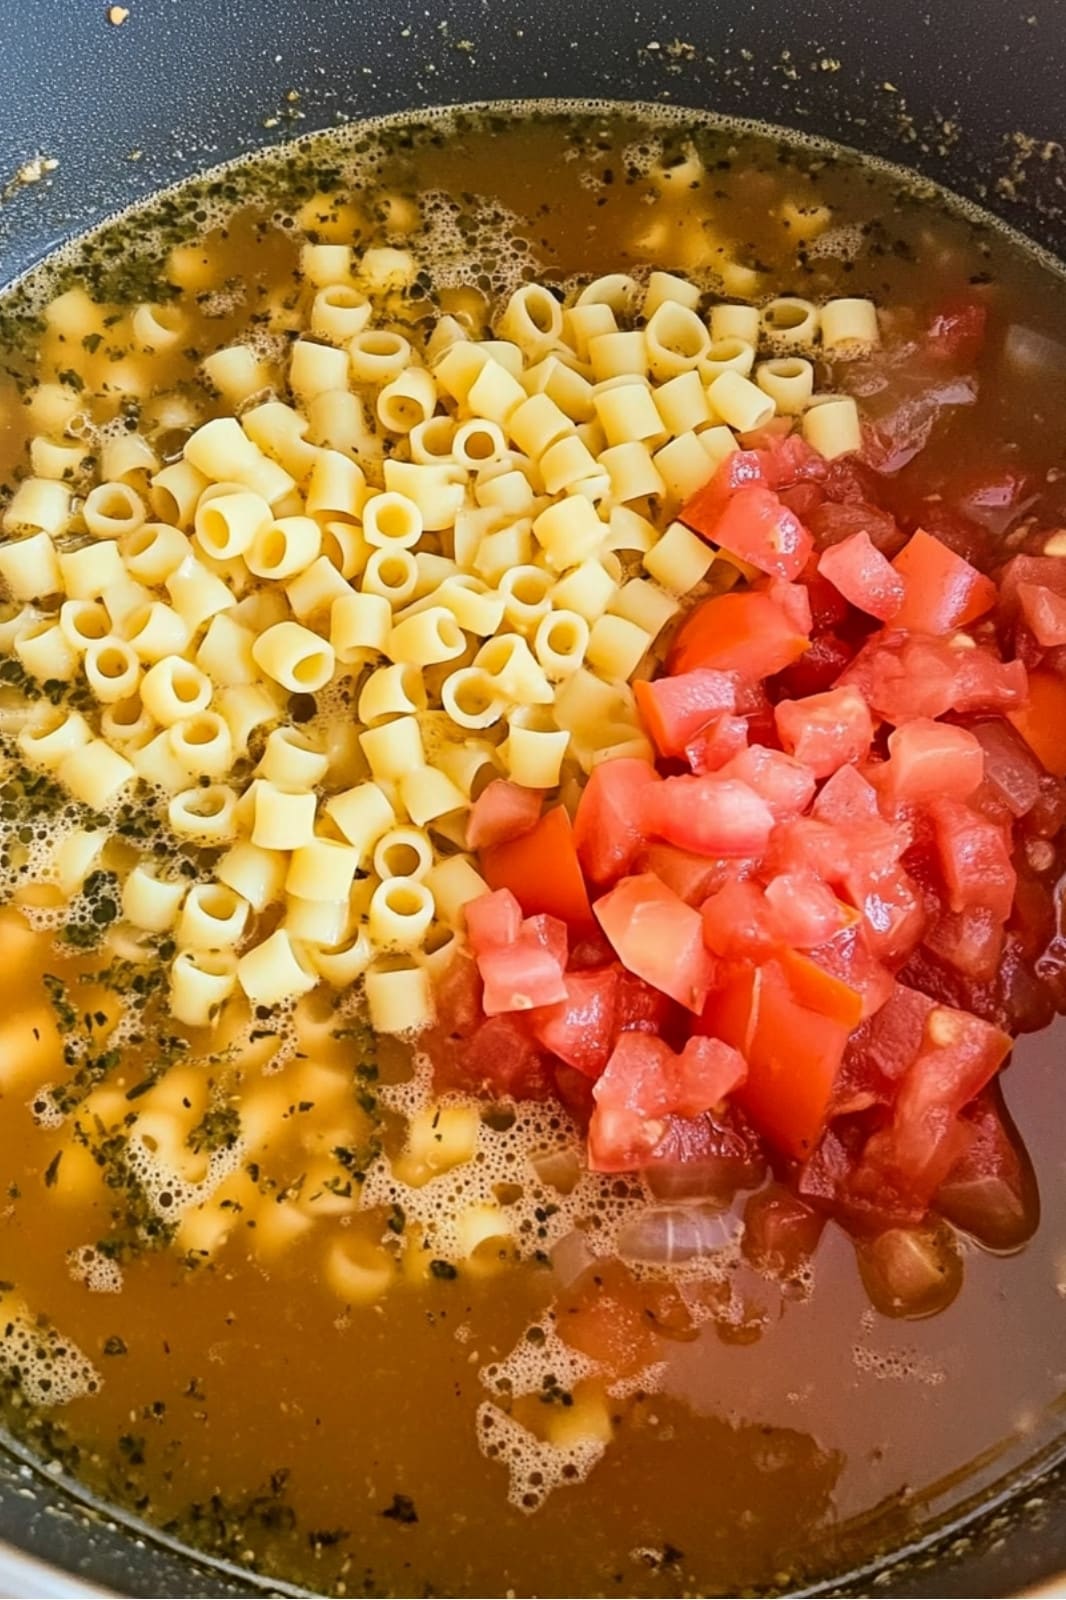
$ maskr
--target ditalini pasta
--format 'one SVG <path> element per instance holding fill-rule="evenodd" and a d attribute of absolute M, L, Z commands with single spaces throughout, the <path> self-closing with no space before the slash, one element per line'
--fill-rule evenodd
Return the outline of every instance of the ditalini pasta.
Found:
<path fill-rule="evenodd" d="M 126 851 L 120 910 L 131 927 L 175 942 L 170 975 L 176 1017 L 193 1027 L 219 1027 L 231 1003 L 286 1004 L 315 986 L 363 983 L 373 1025 L 400 1032 L 422 1025 L 433 1009 L 424 966 L 483 882 L 464 851 L 466 816 L 488 774 L 540 792 L 560 791 L 609 754 L 649 755 L 627 681 L 655 656 L 685 594 L 738 571 L 676 515 L 745 434 L 783 417 L 829 458 L 858 446 L 859 414 L 851 398 L 815 393 L 815 348 L 850 357 L 878 343 L 877 309 L 866 299 L 705 304 L 700 287 L 677 273 L 607 274 L 567 301 L 532 281 L 502 304 L 490 336 L 476 340 L 453 314 L 412 333 L 390 324 L 388 297 L 415 278 L 409 252 L 320 243 L 302 249 L 303 309 L 290 315 L 288 361 L 236 341 L 205 356 L 201 370 L 224 410 L 205 421 L 180 394 L 152 401 L 149 415 L 185 434 L 180 456 L 154 449 L 150 432 L 111 437 L 87 464 L 67 430 L 77 399 L 59 384 L 37 387 L 34 468 L 3 510 L 0 580 L 14 607 L 2 637 L 29 680 L 57 685 L 55 712 L 33 711 L 16 737 L 23 760 L 52 774 L 74 799 L 106 816 L 138 794 L 159 794 L 172 838 L 201 851 L 192 883 Z M 147 358 L 182 339 L 183 317 L 166 307 L 140 306 L 133 319 L 134 341 Z M 99 312 L 84 295 L 61 310 L 95 327 Z M 89 828 L 96 860 L 110 833 Z M 72 844 L 64 882 L 82 860 Z"/>

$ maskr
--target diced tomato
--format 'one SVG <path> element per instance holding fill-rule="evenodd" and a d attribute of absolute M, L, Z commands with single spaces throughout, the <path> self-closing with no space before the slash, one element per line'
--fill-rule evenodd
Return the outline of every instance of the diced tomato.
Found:
<path fill-rule="evenodd" d="M 847 469 L 851 472 L 861 465 L 848 458 L 839 458 L 831 463 L 825 486 L 829 499 L 810 516 L 810 526 L 819 549 L 824 551 L 857 535 L 865 535 L 876 550 L 890 561 L 899 551 L 905 541 L 905 536 L 890 513 L 869 502 L 867 486 L 860 484 L 854 486 L 861 491 L 854 495 L 847 493 L 842 501 L 837 501 L 834 491 L 840 474 Z M 841 483 L 839 488 L 847 489 L 851 484 Z"/>
<path fill-rule="evenodd" d="M 851 1030 L 862 1020 L 862 996 L 857 989 L 808 955 L 785 947 L 780 950 L 776 959 L 782 969 L 792 995 L 800 1005 Z"/>
<path fill-rule="evenodd" d="M 763 961 L 773 953 L 781 940 L 763 889 L 752 883 L 735 881 L 726 884 L 706 900 L 702 908 L 703 936 L 708 948 L 718 956 L 731 961 Z"/>
<path fill-rule="evenodd" d="M 758 449 L 742 449 L 730 453 L 719 465 L 710 479 L 688 499 L 683 509 L 683 519 L 698 529 L 711 525 L 732 496 L 740 490 L 752 486 L 767 486 L 766 475 L 768 456 Z"/>
<path fill-rule="evenodd" d="M 751 745 L 733 758 L 719 772 L 720 778 L 737 780 L 748 787 L 764 801 L 776 822 L 801 814 L 811 802 L 815 789 L 815 778 L 807 766 L 786 753 L 760 745 Z"/>
<path fill-rule="evenodd" d="M 893 562 L 896 573 L 903 579 L 905 592 L 902 601 L 893 618 L 894 627 L 934 635 L 945 635 L 987 613 L 996 603 L 997 591 L 994 583 L 936 537 L 919 528 Z"/>
<path fill-rule="evenodd" d="M 1007 561 L 999 575 L 999 611 L 1005 621 L 1015 621 L 1022 609 L 1021 590 L 1023 586 L 1048 589 L 1059 598 L 1066 598 L 1066 562 L 1060 557 L 1019 554 Z"/>
<path fill-rule="evenodd" d="M 701 775 L 716 771 L 748 744 L 748 723 L 745 717 L 731 714 L 723 714 L 712 718 L 686 745 L 684 754 L 692 772 Z"/>
<path fill-rule="evenodd" d="M 859 863 L 845 871 L 844 888 L 852 902 L 863 914 L 872 951 L 881 960 L 891 963 L 904 960 L 920 941 L 926 925 L 927 917 L 921 893 L 912 877 L 896 862 L 875 866 Z"/>
<path fill-rule="evenodd" d="M 501 889 L 478 896 L 464 907 L 468 940 L 476 956 L 486 950 L 511 944 L 518 936 L 522 920 L 522 908 L 510 889 Z"/>
<path fill-rule="evenodd" d="M 563 806 L 555 806 L 545 813 L 532 829 L 518 837 L 483 850 L 480 856 L 482 874 L 493 889 L 507 888 L 514 894 L 526 915 L 542 913 L 557 917 L 575 929 L 587 928 L 592 923 L 591 910 L 569 816 Z"/>
<path fill-rule="evenodd" d="M 850 603 L 866 613 L 883 621 L 891 620 L 902 607 L 905 588 L 903 578 L 871 541 L 864 528 L 822 552 L 817 569 Z"/>
<path fill-rule="evenodd" d="M 840 627 L 848 620 L 850 613 L 849 603 L 837 587 L 821 573 L 819 559 L 812 557 L 802 577 L 802 584 L 807 593 L 811 617 L 810 630 L 817 634 Z"/>
<path fill-rule="evenodd" d="M 840 768 L 824 783 L 813 804 L 813 816 L 826 822 L 846 824 L 872 820 L 878 817 L 877 791 L 853 766 L 847 765 Z"/>
<path fill-rule="evenodd" d="M 993 978 L 998 968 L 1005 942 L 1005 931 L 1002 922 L 988 908 L 970 906 L 959 912 L 945 911 L 925 933 L 924 942 L 927 947 L 965 976 L 983 982 Z"/>
<path fill-rule="evenodd" d="M 745 1080 L 747 1070 L 742 1055 L 720 1040 L 699 1037 L 688 1040 L 679 1056 L 662 1040 L 641 1032 L 622 1032 L 594 1089 L 595 1106 L 589 1131 L 591 1165 L 599 1171 L 638 1171 L 652 1155 L 665 1131 L 662 1118 L 672 1113 L 689 1119 L 713 1108 Z"/>
<path fill-rule="evenodd" d="M 868 705 L 858 689 L 849 684 L 804 699 L 780 701 L 775 709 L 775 718 L 782 745 L 818 779 L 828 777 L 840 767 L 861 761 L 868 752 L 873 738 L 873 724 Z"/>
<path fill-rule="evenodd" d="M 697 668 L 690 672 L 661 677 L 651 682 L 639 680 L 633 685 L 636 701 L 646 728 L 660 753 L 665 756 L 681 756 L 688 744 L 712 718 L 734 711 L 736 703 L 736 681 L 731 674 L 713 669 Z"/>
<path fill-rule="evenodd" d="M 688 502 L 678 514 L 683 522 L 730 554 L 771 575 L 789 579 L 797 577 L 802 570 L 813 547 L 811 535 L 792 511 L 787 508 L 773 490 L 756 484 L 737 488 L 714 517 L 707 519 L 702 515 L 699 495 Z"/>
<path fill-rule="evenodd" d="M 849 1026 L 822 1015 L 800 1003 L 783 968 L 773 960 L 758 968 L 737 968 L 726 982 L 715 990 L 697 1027 L 731 1042 L 748 1060 L 748 1078 L 737 1097 L 757 1128 L 783 1155 L 803 1157 L 812 1149 L 825 1123 L 835 1078 L 848 1040 Z"/>
<path fill-rule="evenodd" d="M 727 1205 L 740 1188 L 752 1188 L 764 1179 L 766 1172 L 766 1156 L 757 1133 L 732 1099 L 723 1108 L 695 1118 L 666 1117 L 664 1134 L 643 1171 L 647 1185 L 655 1197 L 666 1200 L 711 1199 Z"/>
<path fill-rule="evenodd" d="M 765 1273 L 786 1279 L 797 1277 L 808 1264 L 817 1247 L 826 1219 L 800 1198 L 778 1183 L 772 1183 L 748 1199 L 744 1208 L 741 1247 L 744 1256 Z"/>
<path fill-rule="evenodd" d="M 857 647 L 831 630 L 818 633 L 812 640 L 810 648 L 800 658 L 778 675 L 776 683 L 785 697 L 801 698 L 827 690 L 836 684 L 856 653 Z"/>
<path fill-rule="evenodd" d="M 873 1306 L 884 1315 L 892 1317 L 924 1318 L 944 1310 L 957 1296 L 962 1284 L 963 1266 L 957 1239 L 952 1231 L 941 1224 L 928 1226 L 899 1226 L 889 1228 L 872 1236 L 865 1233 L 855 1240 L 856 1259 L 863 1285 Z"/>
<path fill-rule="evenodd" d="M 672 1025 L 675 1016 L 681 1016 L 670 997 L 618 964 L 617 1032 L 634 1031 L 647 1032 L 669 1037 L 676 1031 Z"/>
<path fill-rule="evenodd" d="M 893 988 L 893 979 L 889 971 L 876 959 L 871 950 L 867 924 L 864 919 L 856 917 L 825 942 L 806 951 L 809 957 L 828 972 L 845 983 L 860 996 L 862 1021 L 872 1017 L 888 1000 Z"/>
<path fill-rule="evenodd" d="M 968 908 L 986 908 L 1003 924 L 1010 914 L 1016 882 L 1016 876 L 1003 830 L 957 800 L 941 797 L 930 804 L 929 811 L 934 823 L 939 862 L 948 889 L 950 908 L 958 913 Z"/>
<path fill-rule="evenodd" d="M 738 869 L 735 860 L 724 862 L 664 843 L 653 842 L 642 851 L 636 864 L 639 870 L 653 872 L 689 905 L 700 906 L 707 896 L 719 888 L 727 876 L 732 877 Z"/>
<path fill-rule="evenodd" d="M 593 768 L 578 804 L 573 833 L 580 864 L 590 882 L 596 885 L 609 884 L 628 871 L 646 841 L 640 820 L 644 791 L 659 783 L 659 778 L 653 768 L 641 760 L 624 758 L 600 763 Z"/>
<path fill-rule="evenodd" d="M 784 669 L 807 649 L 810 640 L 796 628 L 784 610 L 766 592 L 749 590 L 714 596 L 696 607 L 685 621 L 675 640 L 669 663 L 672 672 L 685 672 L 702 667 L 734 672 L 755 681 Z"/>
<path fill-rule="evenodd" d="M 713 962 L 703 943 L 701 917 L 651 872 L 623 878 L 618 885 L 594 904 L 595 915 L 624 967 L 692 1011 L 701 1010 L 714 976 Z"/>
<path fill-rule="evenodd" d="M 492 946 L 478 954 L 478 966 L 484 984 L 483 1009 L 487 1017 L 507 1012 L 526 1011 L 565 1000 L 567 995 L 565 979 L 566 951 L 565 926 L 551 918 L 526 919 L 515 939 L 510 944 Z M 556 933 L 561 932 L 561 947 Z"/>
<path fill-rule="evenodd" d="M 953 475 L 949 486 L 953 506 L 970 521 L 999 537 L 1011 526 L 1033 495 L 1034 481 L 1028 472 L 1014 465 L 1005 464 L 990 468 L 981 467 Z"/>
<path fill-rule="evenodd" d="M 1052 673 L 1039 670 L 1030 674 L 1028 680 L 1028 699 L 1017 710 L 1007 710 L 1008 719 L 1049 773 L 1058 778 L 1066 777 L 1066 681 Z"/>
<path fill-rule="evenodd" d="M 434 985 L 434 999 L 436 1011 L 436 1028 L 445 1038 L 469 1033 L 482 1017 L 481 995 L 482 987 L 476 962 L 469 953 L 459 948 L 441 974 L 437 975 Z"/>
<path fill-rule="evenodd" d="M 486 1019 L 459 1048 L 457 1064 L 460 1080 L 472 1089 L 527 1099 L 547 1099 L 553 1091 L 552 1078 L 540 1052 L 522 1025 L 512 1016 L 501 1015 Z"/>
<path fill-rule="evenodd" d="M 1023 1144 L 1002 1103 L 1002 1096 L 986 1089 L 962 1114 L 969 1138 L 965 1148 L 938 1189 L 933 1202 L 936 1210 L 955 1226 L 964 1229 L 986 1247 L 998 1251 L 1015 1251 L 1036 1231 L 1040 1213 L 1039 1197 L 1033 1170 Z"/>
<path fill-rule="evenodd" d="M 776 435 L 768 434 L 762 447 L 763 472 L 767 481 L 774 490 L 801 483 L 821 483 L 827 475 L 828 465 L 824 457 L 811 447 L 800 433 L 786 428 Z"/>
<path fill-rule="evenodd" d="M 774 576 L 762 581 L 763 591 L 777 604 L 799 634 L 810 635 L 813 625 L 813 613 L 809 588 L 805 582 L 793 582 L 778 576 Z M 738 710 L 742 702 L 742 691 L 738 691 Z"/>
<path fill-rule="evenodd" d="M 702 777 L 686 776 L 665 779 L 659 784 L 642 791 L 640 822 L 646 833 L 702 855 L 749 857 L 763 853 L 775 820 L 767 804 L 751 786 L 734 778 L 717 773 Z"/>
<path fill-rule="evenodd" d="M 543 791 L 523 787 L 507 780 L 497 779 L 490 782 L 474 802 L 468 819 L 466 836 L 468 848 L 478 850 L 513 839 L 531 830 L 539 819 Z"/>
<path fill-rule="evenodd" d="M 883 1173 L 899 1181 L 916 1202 L 927 1205 L 966 1143 L 957 1123 L 960 1111 L 991 1080 L 1009 1052 L 1012 1042 L 1007 1034 L 967 1012 L 944 1006 L 934 1006 L 926 1017 L 919 1051 L 902 1076 L 889 1127 L 872 1134 L 864 1152 L 861 1172 L 855 1176 L 860 1188 L 876 1189 Z"/>
<path fill-rule="evenodd" d="M 889 760 L 884 769 L 885 792 L 898 804 L 917 804 L 942 796 L 965 800 L 978 788 L 984 775 L 984 750 L 975 735 L 966 729 L 925 718 L 915 718 L 895 730 L 888 738 Z"/>
<path fill-rule="evenodd" d="M 925 339 L 925 347 L 935 359 L 961 366 L 971 366 L 980 355 L 985 338 L 987 323 L 987 308 L 984 303 L 972 297 L 959 296 L 945 303 L 931 315 Z"/>
<path fill-rule="evenodd" d="M 894 632 L 874 635 L 850 664 L 840 681 L 857 685 L 875 714 L 896 725 L 918 717 L 936 718 L 948 712 L 1009 711 L 1024 705 L 1028 692 L 1028 677 L 1021 661 L 1002 662 L 990 650 L 967 641 L 965 645 L 942 639 Z M 1066 769 L 1066 748 L 1064 744 L 1064 773 Z"/>
<path fill-rule="evenodd" d="M 615 1260 L 597 1260 L 558 1297 L 553 1321 L 563 1342 L 591 1359 L 614 1383 L 639 1371 L 659 1358 L 662 1349 L 661 1332 L 676 1330 L 679 1337 L 691 1321 L 676 1289 L 672 1285 L 638 1282 L 621 1261 Z"/>
<path fill-rule="evenodd" d="M 531 1012 L 528 1019 L 530 1029 L 535 1039 L 548 1051 L 590 1078 L 596 1078 L 606 1065 L 617 1030 L 619 975 L 614 965 L 568 973 L 564 976 L 565 1000 Z"/>
<path fill-rule="evenodd" d="M 801 950 L 808 950 L 824 944 L 857 919 L 853 909 L 843 904 L 816 874 L 802 870 L 771 877 L 764 892 L 765 902 L 780 941 Z"/>
<path fill-rule="evenodd" d="M 1045 586 L 1021 583 L 1018 590 L 1023 617 L 1039 644 L 1044 647 L 1054 647 L 1066 644 L 1066 599 Z"/>

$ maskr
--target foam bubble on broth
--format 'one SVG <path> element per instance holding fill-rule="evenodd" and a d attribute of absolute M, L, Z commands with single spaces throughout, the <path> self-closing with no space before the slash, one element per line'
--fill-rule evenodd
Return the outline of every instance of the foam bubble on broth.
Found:
<path fill-rule="evenodd" d="M 85 1245 L 67 1253 L 67 1261 L 70 1274 L 74 1281 L 83 1284 L 92 1293 L 120 1293 L 124 1284 L 124 1276 L 120 1262 L 105 1255 L 93 1245 Z"/>
<path fill-rule="evenodd" d="M 401 1205 L 408 1220 L 419 1223 L 434 1254 L 456 1262 L 464 1256 L 459 1227 L 460 1213 L 469 1206 L 499 1206 L 506 1224 L 506 1234 L 521 1256 L 548 1250 L 574 1228 L 586 1232 L 596 1255 L 613 1253 L 621 1224 L 647 1202 L 645 1193 L 637 1181 L 608 1183 L 583 1167 L 570 1193 L 564 1193 L 539 1175 L 536 1160 L 577 1146 L 581 1135 L 563 1108 L 551 1102 L 521 1101 L 508 1108 L 514 1119 L 506 1128 L 495 1128 L 482 1117 L 479 1122 L 476 1148 L 472 1158 L 414 1187 L 399 1178 L 386 1156 L 372 1164 L 360 1192 L 361 1208 Z M 430 1066 L 423 1059 L 407 1082 L 378 1089 L 383 1104 L 409 1118 L 437 1106 L 483 1104 L 464 1096 L 434 1094 Z M 504 1189 L 510 1198 L 500 1207 L 498 1191 Z"/>
<path fill-rule="evenodd" d="M 206 1176 L 198 1182 L 185 1179 L 166 1163 L 159 1151 L 151 1148 L 134 1125 L 130 1130 L 126 1151 L 126 1159 L 131 1173 L 140 1184 L 148 1204 L 157 1217 L 165 1221 L 173 1221 L 193 1205 L 205 1203 L 224 1179 L 240 1169 L 244 1152 L 243 1143 L 237 1138 L 232 1144 L 213 1151 L 208 1158 Z"/>
<path fill-rule="evenodd" d="M 557 1445 L 541 1439 L 491 1402 L 482 1402 L 475 1416 L 478 1444 L 486 1458 L 506 1466 L 509 1478 L 508 1500 L 521 1512 L 533 1514 L 555 1489 L 582 1482 L 606 1451 L 606 1442 L 589 1437 L 576 1439 L 564 1445 Z"/>
<path fill-rule="evenodd" d="M 33 1317 L 23 1302 L 5 1296 L 0 1303 L 0 1371 L 18 1383 L 28 1404 L 32 1406 L 62 1406 L 99 1390 L 104 1380 L 81 1349 L 46 1321 Z"/>

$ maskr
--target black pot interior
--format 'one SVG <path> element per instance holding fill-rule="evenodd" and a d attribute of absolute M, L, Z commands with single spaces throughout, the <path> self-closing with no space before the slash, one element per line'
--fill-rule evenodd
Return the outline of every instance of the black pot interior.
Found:
<path fill-rule="evenodd" d="M 751 6 L 744 0 L 679 0 L 620 8 L 606 0 L 540 0 L 535 9 L 516 0 L 319 0 L 313 7 L 272 0 L 136 0 L 109 10 L 101 0 L 34 0 L 30 6 L 0 6 L 0 278 L 11 279 L 59 242 L 166 184 L 250 149 L 347 120 L 444 103 L 552 97 L 658 101 L 762 120 L 838 141 L 913 168 L 977 202 L 1055 254 L 1066 254 L 1066 155 L 1056 141 L 1066 113 L 1066 38 L 1058 0 L 1006 7 L 998 0 L 898 0 L 890 7 L 861 7 L 856 0 L 809 0 L 804 9 Z M 133 1595 L 244 1594 L 254 1590 L 246 1576 L 203 1564 L 150 1532 L 103 1516 L 13 1450 L 0 1454 L 0 1536 L 92 1583 Z M 893 1557 L 832 1591 L 933 1595 L 1012 1592 L 1066 1567 L 1066 1477 L 1046 1461 L 920 1551 Z"/>

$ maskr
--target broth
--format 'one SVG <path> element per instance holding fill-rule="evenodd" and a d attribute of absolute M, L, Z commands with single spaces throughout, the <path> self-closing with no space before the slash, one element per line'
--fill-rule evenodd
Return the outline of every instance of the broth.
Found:
<path fill-rule="evenodd" d="M 436 1105 L 404 1043 L 370 1037 L 357 997 L 309 998 L 284 1014 L 223 1017 L 220 1033 L 173 1024 L 155 963 L 132 949 L 114 899 L 119 874 L 146 843 L 197 878 L 211 858 L 163 833 L 151 802 L 124 817 L 116 851 L 70 909 L 41 870 L 67 802 L 53 785 L 27 783 L 6 738 L 4 911 L 0 913 L 0 1144 L 4 1410 L 11 1430 L 98 1495 L 222 1559 L 327 1594 L 704 1594 L 791 1586 L 856 1564 L 965 1502 L 1054 1439 L 1065 1389 L 1066 1179 L 1057 1130 L 1064 1103 L 1055 1032 L 1020 1041 L 1003 1088 L 1038 1175 L 1045 1224 L 1024 1251 L 1000 1257 L 965 1243 L 965 1286 L 949 1309 L 926 1321 L 891 1321 L 869 1307 L 846 1235 L 828 1225 L 809 1282 L 772 1283 L 738 1257 L 731 1212 L 705 1218 L 719 1254 L 679 1276 L 691 1312 L 613 1384 L 569 1357 L 551 1324 L 576 1221 L 608 1246 L 646 1201 L 636 1180 L 534 1181 L 528 1155 L 567 1147 L 569 1123 L 555 1107 L 473 1113 L 481 1176 L 374 1186 L 383 1157 L 399 1161 L 407 1113 Z M 175 459 L 192 422 L 230 409 L 199 378 L 201 357 L 249 332 L 269 370 L 292 327 L 301 241 L 410 247 L 421 269 L 392 315 L 409 332 L 435 310 L 478 318 L 525 280 L 568 285 L 602 272 L 669 269 L 730 297 L 869 295 L 883 308 L 926 307 L 974 285 L 989 286 L 999 326 L 1025 325 L 1040 365 L 998 357 L 975 404 L 955 408 L 901 480 L 928 494 L 992 459 L 1042 473 L 1034 511 L 1051 525 L 1064 505 L 1052 467 L 1066 450 L 1066 290 L 1049 265 L 981 219 L 852 156 L 693 118 L 591 107 L 577 111 L 463 114 L 314 138 L 196 183 L 67 250 L 5 299 L 0 397 L 0 473 L 22 473 L 36 424 L 23 400 L 32 382 L 77 382 L 86 450 L 150 422 Z M 180 346 L 133 358 L 123 344 L 127 304 L 171 303 L 185 319 Z M 73 353 L 41 308 L 73 283 L 110 308 Z M 511 1205 L 516 1243 L 460 1250 L 449 1230 L 465 1206 Z M 379 1237 L 392 1233 L 387 1293 L 372 1292 Z M 311 733 L 352 713 L 339 701 L 309 709 Z M 128 1116 L 141 1119 L 138 1160 L 130 1157 Z M 170 1167 L 152 1162 L 176 1125 Z M 352 1182 L 374 1201 L 357 1211 Z"/>

